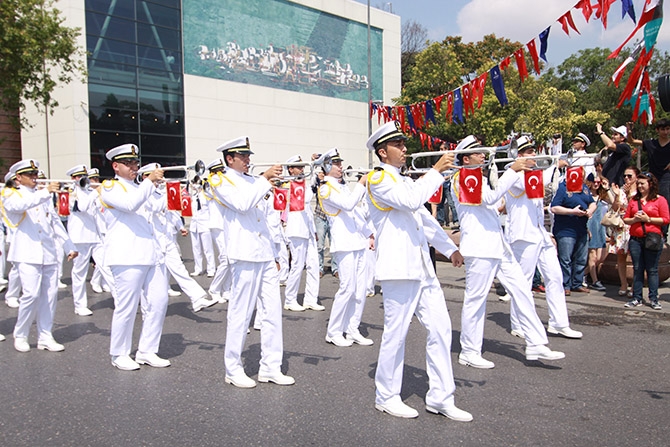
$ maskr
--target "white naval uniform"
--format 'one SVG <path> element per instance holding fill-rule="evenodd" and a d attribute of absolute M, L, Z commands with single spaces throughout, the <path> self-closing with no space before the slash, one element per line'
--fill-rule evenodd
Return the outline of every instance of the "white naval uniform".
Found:
<path fill-rule="evenodd" d="M 486 313 L 486 299 L 493 279 L 497 276 L 501 283 L 512 297 L 511 305 L 519 317 L 519 322 L 528 346 L 545 345 L 547 341 L 545 330 L 535 310 L 531 290 L 531 284 L 526 279 L 508 244 L 505 242 L 497 210 L 495 205 L 516 180 L 518 175 L 509 168 L 500 178 L 496 189 L 492 190 L 484 177 L 482 188 L 482 201 L 480 205 L 471 205 L 461 204 L 458 200 L 458 174 L 453 178 L 451 191 L 458 213 L 461 231 L 460 253 L 464 256 L 466 271 L 466 286 L 461 321 L 461 353 L 481 355 Z"/>
<path fill-rule="evenodd" d="M 261 306 L 261 355 L 259 375 L 274 375 L 280 373 L 283 354 L 282 321 L 281 301 L 277 269 L 275 264 L 276 252 L 267 220 L 269 205 L 265 198 L 272 186 L 264 177 L 255 177 L 229 169 L 223 177 L 220 185 L 214 190 L 218 199 L 227 207 L 224 219 L 227 254 L 230 265 L 232 280 L 232 294 L 228 308 L 224 362 L 227 376 L 236 376 L 244 373 L 241 357 L 251 317 L 259 297 Z"/>
<path fill-rule="evenodd" d="M 75 183 L 74 189 L 70 196 L 70 206 L 71 210 L 68 222 L 68 234 L 79 252 L 79 256 L 73 260 L 71 275 L 72 281 L 72 290 L 75 310 L 82 310 L 88 307 L 86 285 L 86 278 L 89 268 L 91 255 L 97 264 L 102 264 L 104 253 L 100 236 L 98 232 L 96 221 L 98 193 L 88 187 L 82 188 Z M 109 269 L 105 269 L 100 271 L 108 284 L 113 284 L 113 278 Z"/>
<path fill-rule="evenodd" d="M 516 259 L 519 263 L 527 280 L 531 286 L 536 266 L 544 278 L 546 290 L 546 299 L 549 311 L 549 325 L 555 328 L 564 328 L 569 327 L 569 322 L 560 266 L 556 249 L 551 237 L 544 227 L 543 199 L 529 199 L 525 192 L 525 181 L 524 172 L 519 172 L 516 181 L 505 194 L 507 214 L 507 223 L 505 227 L 505 236 Z M 512 330 L 521 331 L 516 307 L 512 306 L 510 312 Z"/>
<path fill-rule="evenodd" d="M 172 276 L 180 287 L 190 299 L 193 303 L 202 298 L 207 296 L 207 292 L 190 276 L 181 258 L 178 246 L 172 233 L 183 227 L 180 217 L 176 212 L 167 210 L 167 200 L 165 191 L 156 189 L 150 197 L 145 206 L 149 214 L 148 218 L 153 228 L 153 232 L 157 240 L 160 255 L 164 260 L 167 270 Z M 165 286 L 169 289 L 169 284 Z"/>
<path fill-rule="evenodd" d="M 316 229 L 313 214 L 309 205 L 314 195 L 310 186 L 305 183 L 304 200 L 304 209 L 300 211 L 288 211 L 284 233 L 289 242 L 289 249 L 291 256 L 291 264 L 284 292 L 285 296 L 285 305 L 296 304 L 303 268 L 306 272 L 305 287 L 303 305 L 318 305 L 319 282 L 319 265 L 316 241 Z"/>
<path fill-rule="evenodd" d="M 110 287 L 113 293 L 113 276 L 109 267 L 103 265 L 102 261 L 100 262 L 96 262 L 95 268 L 91 276 L 90 282 L 92 285 L 96 284 L 101 287 L 103 283 Z M 106 233 L 107 233 L 105 219 L 104 217 L 105 207 L 100 204 L 99 195 L 96 199 L 94 216 L 98 233 L 102 241 L 104 241 Z M 94 255 L 95 259 L 104 259 L 104 242 L 94 247 Z M 100 255 L 96 254 L 99 250 Z M 103 270 L 105 271 L 103 275 Z"/>
<path fill-rule="evenodd" d="M 111 324 L 110 356 L 125 356 L 131 353 L 133 328 L 139 302 L 143 293 L 148 304 L 138 344 L 138 352 L 149 354 L 158 352 L 162 330 L 168 303 L 166 270 L 164 264 L 158 255 L 158 249 L 151 225 L 141 210 L 145 203 L 156 189 L 150 180 L 146 179 L 139 184 L 122 178 L 109 181 L 105 181 L 100 189 L 100 201 L 107 208 L 104 213 L 107 230 L 105 241 L 104 265 L 111 267 L 114 278 L 115 292 L 115 307 Z"/>
<path fill-rule="evenodd" d="M 216 268 L 215 274 L 209 287 L 210 294 L 222 294 L 231 290 L 231 272 L 227 255 L 226 236 L 224 232 L 224 216 L 227 212 L 226 207 L 214 192 L 217 188 L 225 187 L 224 182 L 227 183 L 222 173 L 216 173 L 209 176 L 210 191 L 206 194 L 209 201 L 209 226 L 212 238 L 218 249 L 218 265 Z"/>
<path fill-rule="evenodd" d="M 210 206 L 210 202 L 206 197 L 203 191 L 201 190 L 194 195 L 192 202 L 192 216 L 189 229 L 192 245 L 194 264 L 194 272 L 200 274 L 206 271 L 207 276 L 214 276 L 216 269 L 216 264 L 212 238 L 209 225 L 210 214 L 209 210 Z M 203 256 L 206 262 L 206 270 L 203 267 Z"/>
<path fill-rule="evenodd" d="M 345 333 L 353 335 L 359 334 L 359 327 L 365 305 L 367 280 L 366 273 L 366 252 L 369 244 L 368 240 L 369 234 L 366 223 L 357 206 L 365 194 L 366 190 L 362 184 L 356 183 L 352 192 L 345 184 L 341 184 L 336 178 L 325 176 L 323 184 L 319 187 L 318 199 L 329 222 L 331 230 L 331 242 L 330 251 L 335 258 L 338 266 L 339 278 L 339 288 L 334 297 L 327 332 L 329 338 L 341 336 Z"/>
<path fill-rule="evenodd" d="M 35 319 L 38 333 L 38 342 L 52 340 L 52 328 L 57 300 L 57 274 L 58 254 L 57 245 L 63 240 L 62 249 L 68 253 L 76 251 L 75 246 L 70 240 L 60 220 L 53 210 L 52 195 L 45 189 L 33 189 L 20 186 L 10 193 L 3 195 L 3 205 L 8 224 L 15 228 L 7 259 L 16 265 L 22 287 L 22 294 L 19 298 L 19 307 L 17 320 L 14 331 L 14 338 L 28 338 L 31 324 Z"/>
<path fill-rule="evenodd" d="M 383 171 L 374 171 L 368 178 L 368 204 L 373 225 L 376 230 L 376 251 L 377 255 L 376 276 L 383 288 L 384 326 L 375 378 L 377 404 L 384 405 L 400 400 L 403 371 L 405 340 L 413 314 L 428 331 L 426 347 L 426 366 L 429 382 L 426 404 L 435 407 L 446 407 L 453 404 L 455 387 L 451 361 L 451 322 L 442 290 L 431 261 L 428 246 L 428 242 L 447 257 L 458 249 L 423 205 L 444 181 L 441 174 L 432 170 L 415 182 L 408 178 L 400 175 L 399 170 L 393 166 L 382 163 Z"/>

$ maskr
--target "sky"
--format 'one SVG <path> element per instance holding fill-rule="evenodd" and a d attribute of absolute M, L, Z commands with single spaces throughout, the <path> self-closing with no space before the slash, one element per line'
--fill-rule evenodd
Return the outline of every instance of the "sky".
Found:
<path fill-rule="evenodd" d="M 600 47 L 614 49 L 619 46 L 636 26 L 628 16 L 622 20 L 621 1 L 616 1 L 611 7 L 608 17 L 608 28 L 604 29 L 601 22 L 592 17 L 587 24 L 580 10 L 572 9 L 579 0 L 395 0 L 388 2 L 370 0 L 371 6 L 388 11 L 400 16 L 403 23 L 412 20 L 424 26 L 428 31 L 428 38 L 432 41 L 440 41 L 447 35 L 461 35 L 464 42 L 477 42 L 485 35 L 492 34 L 525 44 L 549 26 L 551 27 L 548 43 L 547 57 L 549 66 L 557 66 L 566 58 L 582 49 Z M 570 9 L 575 23 L 581 35 L 571 30 L 571 36 L 567 37 L 556 20 Z M 657 50 L 670 51 L 670 24 L 664 22 L 658 38 Z M 645 0 L 633 0 L 637 19 L 641 15 Z M 366 5 L 368 0 L 354 0 Z M 642 38 L 642 29 L 636 36 Z"/>

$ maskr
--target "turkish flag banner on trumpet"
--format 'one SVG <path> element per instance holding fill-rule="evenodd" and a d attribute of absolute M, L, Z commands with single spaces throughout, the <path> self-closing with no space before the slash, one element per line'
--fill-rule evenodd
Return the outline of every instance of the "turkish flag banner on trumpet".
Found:
<path fill-rule="evenodd" d="M 287 203 L 288 189 L 284 188 L 278 188 L 278 187 L 274 189 L 274 195 L 273 206 L 275 210 L 280 211 L 285 211 Z"/>
<path fill-rule="evenodd" d="M 166 182 L 167 202 L 167 209 L 173 211 L 182 211 L 181 194 L 181 185 L 179 181 L 173 181 L 171 182 Z"/>
<path fill-rule="evenodd" d="M 305 207 L 305 181 L 303 180 L 301 181 L 295 181 L 291 182 L 290 187 L 290 196 L 289 211 L 303 211 Z"/>
<path fill-rule="evenodd" d="M 529 199 L 540 199 L 544 198 L 543 170 L 536 169 L 538 170 L 525 171 L 524 175 L 525 185 L 525 190 L 526 194 Z"/>
<path fill-rule="evenodd" d="M 428 203 L 433 204 L 439 204 L 442 202 L 443 194 L 443 185 L 440 185 L 440 186 L 436 192 L 428 199 Z"/>
<path fill-rule="evenodd" d="M 58 192 L 58 214 L 61 216 L 70 216 L 69 201 L 69 192 Z"/>
<path fill-rule="evenodd" d="M 458 174 L 459 178 L 459 190 L 458 199 L 461 204 L 474 205 L 480 205 L 482 201 L 482 171 L 481 166 L 477 168 L 462 168 Z"/>
<path fill-rule="evenodd" d="M 182 189 L 181 198 L 181 215 L 184 217 L 193 217 L 192 208 L 192 201 L 191 197 L 186 189 Z"/>
<path fill-rule="evenodd" d="M 566 174 L 566 186 L 567 192 L 572 193 L 578 193 L 582 192 L 583 187 L 584 173 L 582 166 L 574 166 L 568 168 Z"/>

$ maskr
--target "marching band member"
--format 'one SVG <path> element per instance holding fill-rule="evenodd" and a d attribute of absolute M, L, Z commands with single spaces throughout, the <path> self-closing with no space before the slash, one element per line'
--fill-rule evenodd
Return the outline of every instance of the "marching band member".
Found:
<path fill-rule="evenodd" d="M 167 210 L 167 200 L 165 188 L 156 188 L 145 204 L 145 209 L 148 214 L 147 217 L 153 228 L 153 233 L 159 248 L 160 257 L 164 260 L 166 269 L 176 281 L 179 286 L 191 300 L 193 311 L 197 312 L 218 303 L 214 300 L 210 300 L 206 292 L 189 274 L 181 258 L 177 244 L 169 228 L 177 228 L 183 236 L 187 234 L 180 217 L 176 212 Z M 139 169 L 138 174 L 146 178 L 154 171 L 162 167 L 157 163 L 150 163 Z"/>
<path fill-rule="evenodd" d="M 367 182 L 370 214 L 376 232 L 376 250 L 377 254 L 376 277 L 383 287 L 384 325 L 375 380 L 376 390 L 375 408 L 397 417 L 416 418 L 419 412 L 402 402 L 400 395 L 402 382 L 405 340 L 414 313 L 427 331 L 426 358 L 429 389 L 426 398 L 426 410 L 459 421 L 471 421 L 473 415 L 456 407 L 454 403 L 455 387 L 450 355 L 451 343 L 451 324 L 443 292 L 430 259 L 428 242 L 450 259 L 455 266 L 462 265 L 462 258 L 456 246 L 424 207 L 424 203 L 429 199 L 444 181 L 440 173 L 452 165 L 453 155 L 445 154 L 426 175 L 415 182 L 400 174 L 406 160 L 405 137 L 398 122 L 393 121 L 381 126 L 367 141 L 368 150 L 375 151 L 382 165 L 369 174 Z"/>
<path fill-rule="evenodd" d="M 9 308 L 19 308 L 19 298 L 21 291 L 21 286 L 17 264 L 11 263 L 11 267 L 7 277 L 8 282 L 5 297 L 5 303 Z M 6 195 L 13 194 L 18 187 L 16 183 L 16 177 L 14 173 L 10 171 L 4 176 L 5 186 L 2 188 L 0 204 Z M 7 230 L 6 241 L 6 245 L 2 248 L 6 247 L 8 251 L 12 241 L 15 228 L 7 219 L 6 214 L 2 207 L 2 214 L 3 224 Z"/>
<path fill-rule="evenodd" d="M 208 180 L 209 190 L 204 192 L 209 202 L 209 211 L 210 215 L 209 226 L 212 237 L 218 249 L 218 265 L 209 288 L 210 297 L 222 304 L 226 302 L 230 298 L 231 290 L 231 281 L 229 264 L 226 245 L 226 236 L 224 232 L 224 215 L 226 211 L 225 206 L 212 190 L 220 186 L 223 181 L 224 163 L 221 158 L 217 158 L 209 163 L 207 167 L 210 173 Z"/>
<path fill-rule="evenodd" d="M 286 215 L 286 223 L 284 229 L 284 233 L 289 242 L 289 249 L 291 256 L 291 265 L 286 283 L 284 309 L 299 312 L 308 309 L 322 312 L 326 308 L 318 303 L 319 283 L 319 265 L 316 241 L 316 228 L 314 222 L 313 214 L 310 209 L 310 205 L 313 194 L 312 189 L 305 185 L 303 180 L 304 206 L 303 210 L 289 211 Z M 288 175 L 298 178 L 304 174 L 304 166 L 292 165 L 290 163 L 302 163 L 302 159 L 298 154 L 286 160 Z M 306 276 L 303 305 L 298 304 L 297 297 L 303 268 L 306 272 Z M 301 187 L 295 187 L 296 192 Z"/>
<path fill-rule="evenodd" d="M 96 220 L 98 194 L 87 184 L 81 184 L 82 179 L 87 178 L 87 169 L 85 165 L 76 165 L 65 173 L 74 180 L 73 190 L 70 194 L 70 206 L 71 210 L 68 222 L 68 232 L 80 255 L 73 262 L 71 274 L 74 305 L 74 313 L 80 316 L 92 316 L 92 311 L 87 307 L 86 278 L 92 256 L 97 265 L 102 263 L 103 257 L 102 242 L 97 229 Z M 111 271 L 105 270 L 105 274 L 109 275 L 105 280 L 112 283 Z"/>
<path fill-rule="evenodd" d="M 206 273 L 208 277 L 213 278 L 216 270 L 216 265 L 215 256 L 212 238 L 209 226 L 210 214 L 210 204 L 204 193 L 202 184 L 196 184 L 191 205 L 192 209 L 192 216 L 189 228 L 194 262 L 194 269 L 190 276 L 198 276 Z M 203 256 L 206 262 L 206 270 L 203 266 Z"/>
<path fill-rule="evenodd" d="M 244 370 L 241 357 L 250 321 L 258 296 L 262 305 L 261 338 L 261 356 L 258 378 L 258 382 L 273 382 L 280 385 L 291 385 L 295 383 L 293 377 L 281 373 L 283 346 L 281 301 L 275 250 L 266 215 L 268 204 L 264 199 L 272 187 L 270 181 L 280 176 L 282 171 L 279 164 L 266 170 L 261 177 L 248 175 L 251 151 L 248 137 L 241 137 L 222 144 L 217 150 L 222 152 L 227 168 L 225 175 L 220 175 L 219 182 L 212 185 L 217 198 L 226 206 L 224 221 L 227 253 L 232 280 L 232 292 L 228 310 L 224 360 L 226 373 L 225 382 L 241 388 L 254 388 L 257 382 L 247 376 Z"/>
<path fill-rule="evenodd" d="M 97 293 L 107 292 L 111 292 L 111 288 L 106 281 L 110 281 L 112 285 L 113 277 L 110 269 L 100 263 L 95 264 L 94 270 L 91 276 L 90 283 L 92 290 Z M 106 225 L 104 221 L 103 212 L 105 208 L 100 204 L 99 195 L 95 201 L 95 212 L 94 214 L 97 231 L 103 241 L 106 233 Z M 100 178 L 99 169 L 95 168 L 91 168 L 87 172 L 91 188 L 96 190 L 100 183 Z M 99 250 L 101 254 L 95 257 L 98 259 L 104 259 L 104 244 L 102 242 L 95 247 L 94 251 Z M 106 273 L 103 277 L 102 270 L 106 270 Z"/>
<path fill-rule="evenodd" d="M 154 181 L 163 178 L 163 170 L 155 169 L 139 184 L 135 182 L 139 166 L 139 155 L 135 144 L 125 144 L 106 151 L 106 158 L 110 161 L 117 178 L 103 182 L 99 189 L 101 202 L 106 208 L 104 213 L 108 230 L 105 241 L 104 265 L 109 266 L 113 274 L 115 291 L 115 306 L 111 325 L 110 352 L 112 366 L 122 370 L 136 370 L 140 368 L 139 364 L 148 364 L 154 367 L 167 367 L 171 362 L 157 355 L 168 303 L 167 289 L 168 285 L 166 268 L 159 258 L 151 224 L 141 212 L 142 207 L 155 191 Z M 134 361 L 130 356 L 133 328 L 139 302 L 143 294 L 148 304 Z"/>
<path fill-rule="evenodd" d="M 549 322 L 547 330 L 550 334 L 559 334 L 568 338 L 581 338 L 583 334 L 570 328 L 560 265 L 556 248 L 551 237 L 544 227 L 543 197 L 532 199 L 527 196 L 525 176 L 523 172 L 519 172 L 515 181 L 505 195 L 507 214 L 507 223 L 505 227 L 505 236 L 508 243 L 525 276 L 531 285 L 536 266 L 544 278 L 546 291 L 546 299 L 549 311 Z M 536 148 L 533 142 L 523 135 L 517 140 L 519 157 L 531 157 L 536 155 Z M 511 306 L 510 311 L 511 323 L 513 334 L 522 334 L 519 320 L 517 306 Z M 543 179 L 543 183 L 550 179 Z"/>
<path fill-rule="evenodd" d="M 365 220 L 358 212 L 358 204 L 365 195 L 366 176 L 362 176 L 352 192 L 343 182 L 342 159 L 336 149 L 331 149 L 326 155 L 326 162 L 322 165 L 326 175 L 318 191 L 318 201 L 329 221 L 332 239 L 330 251 L 335 258 L 339 267 L 339 288 L 334 297 L 325 340 L 337 346 L 346 347 L 355 343 L 366 346 L 373 345 L 373 340 L 365 337 L 358 331 L 365 304 L 367 279 L 366 274 L 366 252 L 369 246 L 374 243 L 373 235 L 367 228 Z"/>
<path fill-rule="evenodd" d="M 51 182 L 45 189 L 36 189 L 39 163 L 30 158 L 16 163 L 9 169 L 16 174 L 17 189 L 3 197 L 3 211 L 9 224 L 15 228 L 14 238 L 8 254 L 8 261 L 16 263 L 22 287 L 22 294 L 19 300 L 18 316 L 14 331 L 14 346 L 18 352 L 27 352 L 31 349 L 27 340 L 32 322 L 36 321 L 38 333 L 37 349 L 53 351 L 64 351 L 64 346 L 53 339 L 52 328 L 57 301 L 58 285 L 57 269 L 58 259 L 57 250 L 58 238 L 63 239 L 63 248 L 68 254 L 68 261 L 76 258 L 78 254 L 60 221 L 54 213 L 51 194 L 57 192 L 59 188 L 58 183 Z"/>
<path fill-rule="evenodd" d="M 548 341 L 541 321 L 535 311 L 531 290 L 531 286 L 504 239 L 496 205 L 507 190 L 514 184 L 518 177 L 517 172 L 529 169 L 530 162 L 519 157 L 500 178 L 496 189 L 492 190 L 484 178 L 478 179 L 473 175 L 461 179 L 462 172 L 456 174 L 452 182 L 452 193 L 460 219 L 461 237 L 460 249 L 465 259 L 466 275 L 466 286 L 461 321 L 462 328 L 460 340 L 461 344 L 460 364 L 477 368 L 488 369 L 495 367 L 494 363 L 483 358 L 481 354 L 483 340 L 486 300 L 493 279 L 495 275 L 512 297 L 512 305 L 517 307 L 516 313 L 527 344 L 526 353 L 526 360 L 557 360 L 565 357 L 562 352 L 552 351 L 546 346 Z M 464 167 L 485 164 L 485 151 L 474 153 L 460 154 L 458 158 Z M 462 180 L 472 191 L 481 185 L 481 197 L 477 197 L 468 203 L 459 196 L 459 184 Z M 456 150 L 469 149 L 479 147 L 477 140 L 471 135 L 460 142 Z"/>
<path fill-rule="evenodd" d="M 59 290 L 66 289 L 67 285 L 62 282 L 63 268 L 63 262 L 65 255 L 62 244 L 56 244 L 57 256 L 58 261 L 57 266 L 57 275 L 58 279 L 57 284 Z M 62 217 L 55 212 L 55 209 L 58 205 L 59 195 L 58 197 L 58 192 L 52 193 L 52 206 L 50 210 L 56 217 L 60 221 L 62 226 L 64 226 L 63 222 L 67 222 L 67 217 Z M 38 170 L 38 180 L 45 180 L 46 176 L 45 172 L 41 170 Z M 37 189 L 43 189 L 44 186 L 37 185 Z"/>

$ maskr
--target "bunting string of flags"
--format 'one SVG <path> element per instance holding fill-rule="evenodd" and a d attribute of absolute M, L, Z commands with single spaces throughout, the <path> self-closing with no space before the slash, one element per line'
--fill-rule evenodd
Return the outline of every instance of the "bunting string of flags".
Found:
<path fill-rule="evenodd" d="M 611 83 L 618 88 L 628 66 L 635 62 L 627 83 L 620 96 L 617 108 L 630 104 L 633 110 L 632 120 L 652 124 L 656 107 L 655 100 L 651 90 L 648 69 L 663 19 L 663 0 L 644 0 L 643 12 L 637 21 L 633 0 L 578 0 L 576 4 L 556 20 L 565 34 L 569 36 L 571 31 L 581 34 L 574 21 L 571 11 L 579 10 L 588 24 L 592 16 L 601 21 L 603 28 L 607 30 L 607 18 L 611 8 L 617 1 L 621 2 L 622 21 L 628 16 L 635 25 L 634 29 L 618 48 L 609 55 L 609 59 L 616 58 L 624 47 L 637 33 L 640 29 L 644 29 L 644 39 L 623 62 L 611 77 Z M 408 105 L 387 106 L 373 101 L 369 105 L 370 118 L 377 114 L 378 125 L 393 120 L 399 121 L 404 132 L 420 136 L 422 147 L 426 146 L 430 149 L 439 141 L 422 131 L 435 124 L 437 116 L 445 116 L 448 123 L 463 123 L 475 114 L 475 110 L 481 108 L 488 80 L 501 106 L 506 106 L 508 102 L 502 74 L 514 59 L 521 81 L 525 81 L 529 76 L 524 47 L 521 47 L 487 71 L 453 90 L 426 101 Z M 540 74 L 540 58 L 546 62 L 551 25 L 538 34 L 539 50 L 534 37 L 525 46 L 530 55 L 535 73 Z"/>

